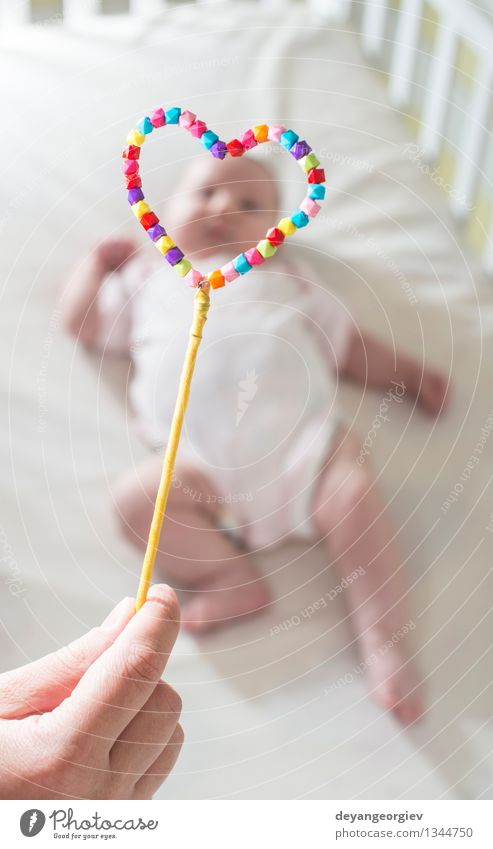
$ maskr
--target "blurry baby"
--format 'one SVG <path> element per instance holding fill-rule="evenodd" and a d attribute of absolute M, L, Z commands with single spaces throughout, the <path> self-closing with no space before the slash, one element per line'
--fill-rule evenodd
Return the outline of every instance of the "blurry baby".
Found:
<path fill-rule="evenodd" d="M 416 676 L 401 640 L 396 642 L 391 637 L 408 622 L 406 575 L 389 514 L 379 494 L 367 457 L 361 462 L 361 444 L 344 424 L 336 404 L 337 376 L 415 397 L 425 411 L 436 416 L 445 404 L 446 384 L 441 376 L 358 331 L 328 289 L 307 270 L 294 265 L 285 252 L 241 279 L 211 292 L 212 302 L 197 364 L 157 560 L 160 573 L 185 595 L 182 622 L 189 631 L 200 633 L 265 608 L 270 602 L 268 585 L 255 569 L 254 551 L 283 542 L 289 535 L 324 542 L 338 583 L 358 570 L 344 593 L 361 657 L 378 659 L 366 668 L 368 684 L 379 704 L 406 722 L 417 720 L 423 709 Z M 193 291 L 178 277 L 166 271 L 156 250 L 156 265 L 148 248 L 140 255 L 132 242 L 122 238 L 101 243 L 74 273 L 62 300 L 66 328 L 88 347 L 127 353 L 133 360 L 131 400 L 139 426 L 154 453 L 118 483 L 114 496 L 122 532 L 135 546 L 144 550 L 162 465 L 162 452 L 170 426 L 192 314 Z M 196 267 L 210 271 L 256 243 L 274 223 L 279 205 L 275 180 L 262 161 L 252 158 L 218 161 L 201 156 L 190 166 L 165 211 L 175 239 Z"/>

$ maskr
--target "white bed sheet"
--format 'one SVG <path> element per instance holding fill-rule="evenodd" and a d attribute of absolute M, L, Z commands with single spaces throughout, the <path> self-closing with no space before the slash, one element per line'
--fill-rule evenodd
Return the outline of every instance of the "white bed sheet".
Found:
<path fill-rule="evenodd" d="M 73 264 L 102 236 L 136 232 L 121 186 L 120 148 L 136 117 L 159 103 L 187 105 L 227 137 L 262 120 L 300 127 L 321 156 L 328 175 L 328 200 L 315 226 L 287 250 L 304 252 L 361 325 L 444 368 L 454 381 L 450 410 L 436 423 L 408 404 L 396 405 L 371 450 L 409 563 L 417 658 L 426 682 L 430 714 L 418 729 L 406 731 L 372 705 L 360 676 L 327 696 L 325 690 L 358 663 L 339 601 L 280 635 L 269 636 L 271 627 L 297 614 L 327 590 L 322 549 L 304 554 L 294 543 L 264 554 L 261 562 L 278 598 L 267 614 L 199 641 L 181 635 L 168 672 L 184 698 L 183 722 L 187 738 L 182 757 L 160 796 L 183 798 L 419 798 L 492 797 L 491 577 L 490 542 L 491 438 L 457 500 L 445 514 L 440 507 L 462 473 L 492 410 L 492 293 L 475 260 L 459 244 L 442 195 L 404 152 L 410 137 L 404 122 L 386 104 L 382 81 L 366 66 L 352 32 L 309 24 L 300 10 L 282 19 L 238 5 L 233 18 L 212 10 L 170 11 L 159 26 L 136 28 L 124 38 L 89 39 L 46 28 L 13 37 L 2 45 L 2 149 L 1 271 L 2 512 L 0 533 L 2 668 L 8 668 L 57 647 L 101 619 L 115 599 L 134 592 L 140 559 L 118 539 L 109 501 L 109 485 L 116 475 L 145 455 L 120 396 L 126 368 L 85 355 L 60 331 L 55 294 Z M 173 159 L 199 155 L 192 143 L 164 130 L 145 153 L 158 200 L 172 189 Z M 381 402 L 380 394 L 345 385 L 340 400 L 363 438 Z M 15 575 L 18 594 L 8 591 Z"/>

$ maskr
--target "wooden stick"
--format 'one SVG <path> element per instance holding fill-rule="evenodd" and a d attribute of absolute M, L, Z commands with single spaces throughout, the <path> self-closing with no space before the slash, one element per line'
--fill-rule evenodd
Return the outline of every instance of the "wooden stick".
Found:
<path fill-rule="evenodd" d="M 140 609 L 145 602 L 151 582 L 154 564 L 158 549 L 162 525 L 164 518 L 183 422 L 189 398 L 191 382 L 198 350 L 200 343 L 210 304 L 209 284 L 205 283 L 197 289 L 194 299 L 194 315 L 190 332 L 190 336 L 183 367 L 167 446 L 164 458 L 161 477 L 154 508 L 140 579 L 136 601 L 136 612 Z"/>

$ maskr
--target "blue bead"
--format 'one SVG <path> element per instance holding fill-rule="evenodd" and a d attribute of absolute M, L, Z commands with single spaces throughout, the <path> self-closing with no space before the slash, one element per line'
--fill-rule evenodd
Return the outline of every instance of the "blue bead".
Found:
<path fill-rule="evenodd" d="M 280 137 L 280 141 L 282 146 L 289 150 L 299 138 L 299 136 L 291 130 L 288 130 L 282 133 Z"/>
<path fill-rule="evenodd" d="M 250 270 L 252 266 L 246 258 L 244 253 L 242 253 L 236 257 L 231 261 L 234 267 L 240 274 L 244 274 Z"/>
<path fill-rule="evenodd" d="M 166 124 L 177 124 L 179 120 L 181 113 L 181 108 L 177 107 L 173 107 L 168 110 L 166 110 L 165 114 Z"/>
<path fill-rule="evenodd" d="M 308 197 L 315 200 L 321 199 L 322 201 L 325 197 L 326 191 L 326 187 L 320 184 L 316 184 L 311 187 L 309 192 Z"/>
<path fill-rule="evenodd" d="M 200 138 L 201 143 L 207 148 L 205 149 L 210 149 L 215 142 L 218 141 L 218 135 L 210 130 L 205 131 Z"/>
<path fill-rule="evenodd" d="M 297 228 L 301 228 L 307 225 L 309 221 L 309 217 L 301 210 L 297 210 L 291 217 L 291 221 L 294 223 Z"/>
<path fill-rule="evenodd" d="M 148 134 L 152 132 L 154 128 L 150 119 L 147 115 L 137 123 L 136 128 L 143 134 Z"/>

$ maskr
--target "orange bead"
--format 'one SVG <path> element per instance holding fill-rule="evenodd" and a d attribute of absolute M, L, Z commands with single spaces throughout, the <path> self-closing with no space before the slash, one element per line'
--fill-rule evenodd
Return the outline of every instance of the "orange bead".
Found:
<path fill-rule="evenodd" d="M 254 136 L 257 142 L 260 143 L 267 141 L 267 137 L 269 128 L 266 124 L 260 125 L 254 127 L 253 130 Z"/>
<path fill-rule="evenodd" d="M 210 284 L 214 289 L 222 287 L 225 285 L 225 281 L 224 277 L 222 273 L 218 268 L 208 275 L 208 280 Z"/>

